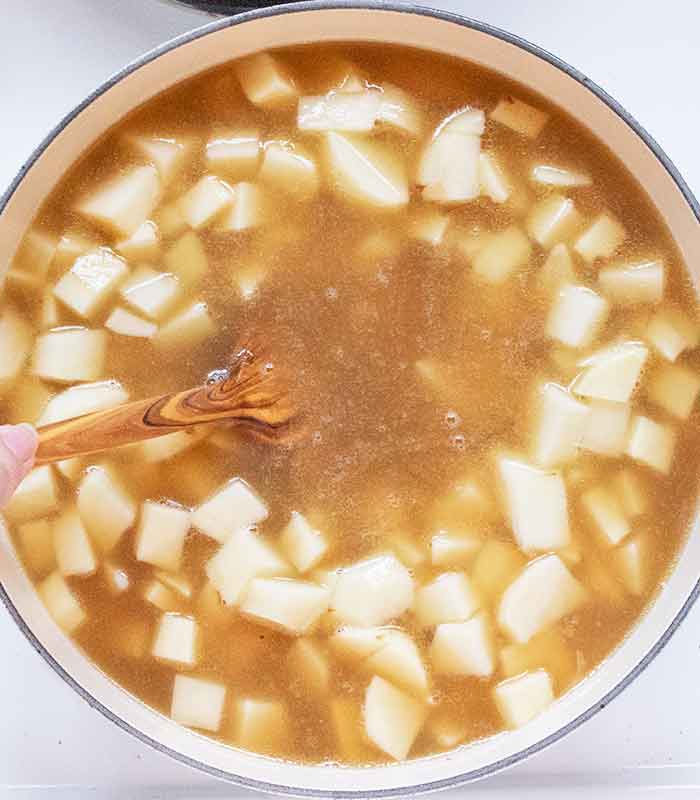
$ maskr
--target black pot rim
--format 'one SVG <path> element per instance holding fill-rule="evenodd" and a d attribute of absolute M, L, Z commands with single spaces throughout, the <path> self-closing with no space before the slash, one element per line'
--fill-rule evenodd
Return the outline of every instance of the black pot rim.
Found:
<path fill-rule="evenodd" d="M 593 93 L 613 111 L 644 141 L 672 178 L 700 223 L 700 204 L 669 157 L 655 140 L 620 104 L 589 78 L 556 56 L 520 37 L 486 23 L 452 13 L 413 4 L 383 0 L 306 0 L 285 5 L 261 8 L 210 22 L 178 36 L 147 52 L 118 71 L 91 93 L 56 125 L 31 154 L 0 199 L 0 215 L 25 176 L 54 139 L 85 109 L 105 92 L 143 66 L 172 50 L 221 29 L 237 26 L 251 20 L 272 16 L 327 9 L 354 9 L 398 12 L 436 18 L 484 33 L 516 46 L 542 59 L 563 72 Z M 605 707 L 640 675 L 665 646 L 700 595 L 700 579 L 666 630 L 637 665 L 600 700 L 549 736 L 518 752 L 480 768 L 443 779 L 399 788 L 356 791 L 316 790 L 265 782 L 242 777 L 211 766 L 170 748 L 139 730 L 111 711 L 78 683 L 54 658 L 35 636 L 10 599 L 4 587 L 0 583 L 0 598 L 29 643 L 60 677 L 90 705 L 122 729 L 144 743 L 188 766 L 246 789 L 302 797 L 345 799 L 405 797 L 460 786 L 494 774 L 518 763 L 561 739 Z"/>

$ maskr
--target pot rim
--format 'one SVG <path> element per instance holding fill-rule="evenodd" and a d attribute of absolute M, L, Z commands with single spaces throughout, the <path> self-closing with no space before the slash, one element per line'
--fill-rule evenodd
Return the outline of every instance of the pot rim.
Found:
<path fill-rule="evenodd" d="M 700 224 L 700 203 L 684 180 L 668 155 L 640 123 L 603 89 L 578 70 L 548 51 L 516 35 L 489 24 L 461 15 L 411 3 L 388 0 L 306 0 L 283 5 L 264 7 L 208 22 L 167 41 L 128 63 L 100 85 L 60 120 L 33 151 L 0 198 L 0 215 L 31 168 L 58 135 L 84 110 L 104 93 L 139 69 L 176 48 L 223 29 L 240 25 L 255 19 L 318 10 L 360 10 L 397 12 L 434 18 L 478 31 L 513 45 L 549 63 L 586 88 L 613 111 L 646 145 L 672 178 L 696 218 Z M 520 751 L 481 767 L 443 779 L 396 788 L 346 791 L 303 788 L 247 778 L 218 768 L 173 749 L 143 732 L 106 707 L 65 670 L 35 635 L 13 603 L 1 582 L 0 598 L 18 627 L 35 650 L 68 685 L 93 708 L 119 727 L 142 742 L 188 766 L 246 789 L 303 797 L 345 798 L 376 797 L 403 797 L 457 787 L 494 774 L 520 762 L 560 740 L 605 707 L 639 676 L 666 645 L 700 595 L 700 580 L 698 580 L 678 612 L 656 642 L 631 670 L 598 701 L 554 732 Z"/>

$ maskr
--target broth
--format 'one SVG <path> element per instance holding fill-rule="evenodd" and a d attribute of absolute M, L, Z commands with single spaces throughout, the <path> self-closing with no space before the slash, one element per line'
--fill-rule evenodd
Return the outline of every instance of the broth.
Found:
<path fill-rule="evenodd" d="M 261 331 L 289 370 L 306 424 L 302 440 L 279 448 L 215 426 L 32 472 L 6 511 L 20 553 L 50 612 L 91 659 L 132 693 L 168 716 L 235 746 L 303 762 L 367 764 L 440 752 L 527 722 L 594 668 L 628 634 L 679 552 L 696 498 L 700 441 L 697 411 L 700 331 L 692 286 L 663 224 L 641 189 L 606 148 L 545 99 L 473 65 L 408 48 L 349 45 L 296 47 L 203 74 L 154 99 L 116 126 L 67 175 L 39 212 L 9 271 L 0 312 L 0 420 L 45 423 L 120 402 L 192 386 L 223 365 L 241 335 Z"/>

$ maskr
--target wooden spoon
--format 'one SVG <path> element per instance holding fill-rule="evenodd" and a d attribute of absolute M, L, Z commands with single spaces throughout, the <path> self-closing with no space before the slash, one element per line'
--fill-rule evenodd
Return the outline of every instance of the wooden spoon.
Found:
<path fill-rule="evenodd" d="M 244 427 L 259 437 L 279 441 L 289 436 L 291 423 L 296 413 L 283 378 L 267 357 L 262 347 L 247 344 L 236 350 L 227 369 L 212 374 L 205 385 L 180 392 L 128 403 L 117 407 L 40 427 L 36 464 L 43 464 L 77 456 L 87 455 L 160 436 L 197 425 L 224 421 Z"/>

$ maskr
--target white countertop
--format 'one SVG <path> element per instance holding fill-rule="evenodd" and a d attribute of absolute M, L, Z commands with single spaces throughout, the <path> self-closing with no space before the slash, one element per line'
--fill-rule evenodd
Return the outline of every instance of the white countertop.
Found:
<path fill-rule="evenodd" d="M 698 0 L 667 0 L 662 4 L 641 0 L 436 0 L 431 4 L 503 27 L 555 53 L 599 83 L 647 128 L 671 157 L 696 195 L 700 195 L 700 92 L 697 87 L 700 16 Z M 595 799 L 700 797 L 700 609 L 698 605 L 666 648 L 644 674 L 611 705 L 557 745 L 501 775 L 456 794 L 474 798 L 591 798 Z M 186 768 L 139 743 L 90 708 L 49 669 L 0 608 L 0 797 L 116 797 L 125 798 L 241 796 L 236 789 Z M 169 38 L 208 20 L 204 15 L 151 0 L 0 0 L 0 50 L 5 65 L 0 76 L 0 193 L 50 128 L 91 90 L 129 60 Z"/>

